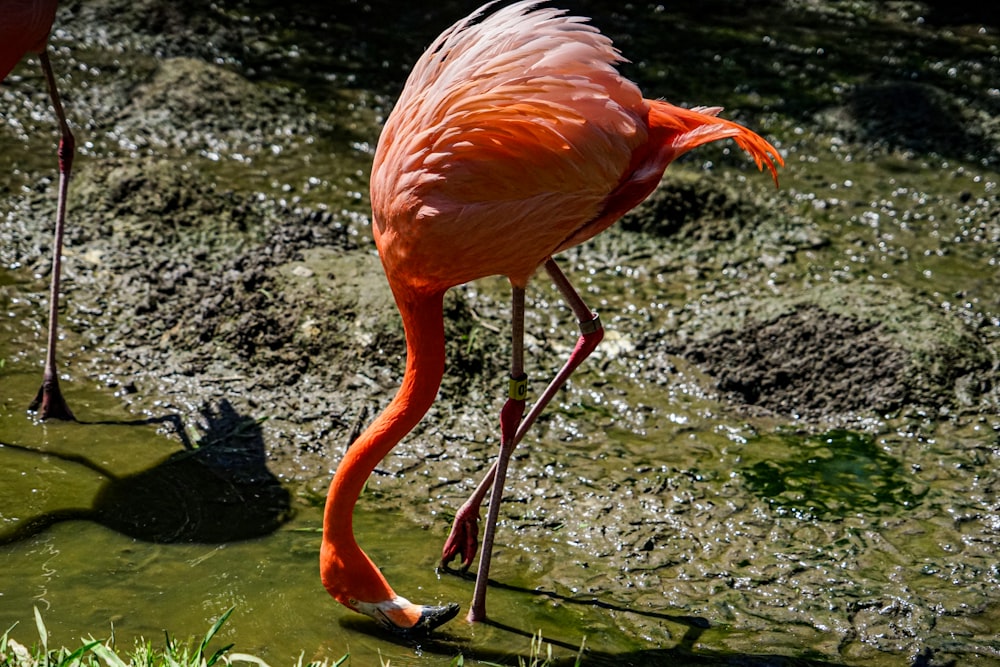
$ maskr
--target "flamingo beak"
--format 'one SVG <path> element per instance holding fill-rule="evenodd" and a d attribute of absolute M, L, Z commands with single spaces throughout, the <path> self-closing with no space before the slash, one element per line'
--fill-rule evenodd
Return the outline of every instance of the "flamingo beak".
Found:
<path fill-rule="evenodd" d="M 374 603 L 352 600 L 350 605 L 353 609 L 374 619 L 378 624 L 396 634 L 404 636 L 418 634 L 426 634 L 456 616 L 460 608 L 456 602 L 441 606 L 430 606 L 413 604 L 399 595 L 390 600 Z"/>

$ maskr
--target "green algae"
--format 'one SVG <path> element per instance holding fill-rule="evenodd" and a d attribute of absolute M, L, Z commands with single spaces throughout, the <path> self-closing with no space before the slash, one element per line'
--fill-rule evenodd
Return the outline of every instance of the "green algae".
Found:
<path fill-rule="evenodd" d="M 800 659 L 874 665 L 920 661 L 989 665 L 997 661 L 996 472 L 999 319 L 995 25 L 950 25 L 941 3 L 703 3 L 697 6 L 585 7 L 634 63 L 625 67 L 649 95 L 687 104 L 718 104 L 777 144 L 787 159 L 778 191 L 733 146 L 711 146 L 670 167 L 663 189 L 647 207 L 563 260 L 609 329 L 606 342 L 519 451 L 506 503 L 490 610 L 499 626 L 448 629 L 441 640 L 417 646 L 395 644 L 326 600 L 315 575 L 319 506 L 339 452 L 390 396 L 402 371 L 402 335 L 368 234 L 367 171 L 379 126 L 413 60 L 438 31 L 471 7 L 400 8 L 386 3 L 292 9 L 253 2 L 193 6 L 108 2 L 71 3 L 52 42 L 81 152 L 71 194 L 62 372 L 71 406 L 92 421 L 175 414 L 191 434 L 226 399 L 261 429 L 270 468 L 289 487 L 297 512 L 270 536 L 222 545 L 148 545 L 91 520 L 58 523 L 3 552 L 21 581 L 3 595 L 22 604 L 41 598 L 53 607 L 53 627 L 83 634 L 113 618 L 121 631 L 158 634 L 161 616 L 179 633 L 203 629 L 208 611 L 247 601 L 249 613 L 231 631 L 278 664 L 305 648 L 320 657 L 342 652 L 400 663 L 446 664 L 460 651 L 471 660 L 513 661 L 538 627 L 569 659 L 587 634 L 592 664 Z M 151 425 L 131 427 L 35 424 L 23 410 L 39 379 L 56 135 L 40 79 L 29 61 L 4 88 L 0 167 L 6 171 L 0 245 L 4 307 L 2 440 L 40 453 L 5 449 L 11 475 L 2 516 L 93 508 L 103 479 L 46 454 L 54 439 L 126 476 L 154 468 L 181 447 Z M 359 539 L 410 599 L 467 602 L 470 582 L 433 571 L 448 520 L 496 450 L 495 418 L 507 356 L 507 286 L 498 278 L 449 295 L 449 374 L 434 412 L 375 474 L 360 505 Z M 823 314 L 811 322 L 879 324 L 880 349 L 906 358 L 907 403 L 885 411 L 853 413 L 819 356 L 809 387 L 830 405 L 803 417 L 781 409 L 752 411 L 718 386 L 727 362 L 703 366 L 687 352 L 729 336 L 734 342 L 803 310 Z M 540 279 L 529 290 L 529 359 L 536 392 L 576 339 L 573 317 Z M 849 388 L 863 407 L 877 405 L 866 381 L 876 364 Z M 788 325 L 771 346 L 790 351 L 807 329 Z M 94 586 L 108 586 L 107 605 L 91 606 Z M 45 502 L 24 504 L 31 487 Z"/>
<path fill-rule="evenodd" d="M 826 518 L 853 513 L 876 514 L 887 509 L 890 513 L 900 508 L 914 509 L 927 489 L 915 491 L 902 463 L 879 450 L 870 436 L 842 430 L 804 438 L 785 436 L 783 445 L 772 453 L 777 457 L 795 455 L 786 459 L 774 458 L 748 463 L 742 474 L 755 492 L 777 507 L 779 512 L 793 512 L 803 517 L 818 516 Z M 752 454 L 757 456 L 767 450 Z"/>

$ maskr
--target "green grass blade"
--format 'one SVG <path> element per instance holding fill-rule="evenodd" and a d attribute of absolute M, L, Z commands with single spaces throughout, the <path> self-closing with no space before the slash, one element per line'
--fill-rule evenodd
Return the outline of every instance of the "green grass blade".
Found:
<path fill-rule="evenodd" d="M 58 663 L 60 667 L 69 667 L 80 660 L 84 654 L 91 651 L 95 646 L 100 645 L 99 641 L 94 640 L 87 644 L 85 644 L 68 655 Z"/>
<path fill-rule="evenodd" d="M 582 663 L 583 655 L 585 650 L 586 636 L 584 636 L 582 640 L 574 663 L 574 667 L 580 667 Z"/>
<path fill-rule="evenodd" d="M 206 661 L 206 667 L 211 667 L 231 649 L 235 645 L 231 643 L 219 649 L 213 654 L 211 658 Z"/>
<path fill-rule="evenodd" d="M 40 613 L 36 605 L 34 612 L 36 624 L 41 642 L 43 651 L 46 653 L 46 661 L 47 663 L 48 643 L 48 634 Z"/>
<path fill-rule="evenodd" d="M 206 634 L 199 647 L 197 654 L 198 659 L 204 656 L 204 652 L 208 644 L 226 621 L 235 609 L 235 606 L 229 608 L 225 613 L 220 616 Z M 212 665 L 218 656 L 218 651 L 215 657 L 213 655 L 213 660 L 207 664 Z"/>
<path fill-rule="evenodd" d="M 15 622 L 4 633 L 0 638 L 0 654 L 6 655 L 8 648 L 9 634 L 14 628 L 19 623 Z"/>
<path fill-rule="evenodd" d="M 91 649 L 92 653 L 105 663 L 109 667 L 129 667 L 128 663 L 124 662 L 119 656 L 106 645 L 99 643 Z"/>

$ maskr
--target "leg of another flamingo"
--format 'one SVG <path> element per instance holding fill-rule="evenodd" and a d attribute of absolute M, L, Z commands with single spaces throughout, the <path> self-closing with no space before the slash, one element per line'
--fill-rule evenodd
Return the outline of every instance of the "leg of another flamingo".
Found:
<path fill-rule="evenodd" d="M 68 186 L 75 149 L 75 141 L 65 117 L 47 51 L 40 52 L 40 58 L 55 112 L 59 122 L 61 133 L 58 155 L 60 177 L 51 274 L 50 302 L 47 350 L 42 385 L 28 409 L 37 412 L 40 419 L 54 418 L 73 421 L 74 417 L 65 401 L 59 387 L 56 365 L 56 354 L 58 321 L 59 287 L 61 272 L 61 258 Z"/>
<path fill-rule="evenodd" d="M 473 600 L 468 616 L 470 623 L 486 619 L 485 600 L 492 549 L 507 467 L 511 453 L 543 410 L 584 359 L 591 354 L 603 337 L 603 330 L 598 316 L 589 309 L 551 257 L 544 266 L 580 323 L 581 335 L 570 357 L 520 424 L 512 438 L 505 435 L 519 422 L 523 409 L 525 389 L 515 390 L 515 377 L 523 378 L 523 291 L 520 296 L 521 301 L 520 322 L 515 309 L 514 328 L 514 351 L 512 365 L 511 395 L 501 414 L 501 450 L 497 460 L 488 472 L 480 488 L 488 486 L 488 480 L 492 480 L 493 486 Z M 450 557 L 462 552 L 463 564 L 467 567 L 475 553 L 475 528 L 473 524 L 471 552 L 461 550 L 462 545 L 457 545 Z M 474 502 L 473 510 L 476 514 L 483 497 L 476 498 L 476 491 L 462 509 Z M 505 414 L 515 400 L 514 393 L 521 395 L 519 407 Z M 443 560 L 447 564 L 448 546 L 453 541 L 450 535 Z M 459 522 L 456 514 L 456 524 L 452 532 L 453 536 Z M 517 421 L 511 419 L 515 413 Z M 515 287 L 515 304 L 517 296 Z"/>

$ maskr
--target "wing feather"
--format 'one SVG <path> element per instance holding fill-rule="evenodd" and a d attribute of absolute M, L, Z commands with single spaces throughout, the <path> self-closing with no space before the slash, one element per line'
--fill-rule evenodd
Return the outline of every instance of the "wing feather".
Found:
<path fill-rule="evenodd" d="M 373 210 L 379 234 L 390 224 L 392 242 L 412 259 L 420 251 L 416 244 L 460 238 L 467 251 L 509 233 L 523 236 L 526 229 L 539 253 L 551 252 L 580 222 L 596 215 L 628 166 L 634 149 L 647 140 L 644 119 L 648 108 L 637 87 L 619 75 L 615 67 L 623 59 L 610 40 L 580 18 L 527 1 L 503 7 L 482 18 L 489 5 L 448 29 L 431 44 L 414 68 L 381 136 L 372 175 Z M 475 271 L 493 271 L 513 260 L 502 256 L 478 263 Z M 501 271 L 525 273 L 523 280 L 537 267 L 539 257 L 529 257 L 522 266 Z M 458 276 L 463 282 L 481 276 Z"/>

